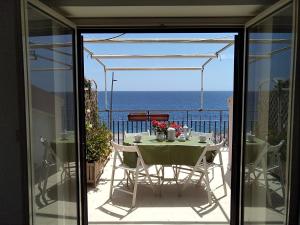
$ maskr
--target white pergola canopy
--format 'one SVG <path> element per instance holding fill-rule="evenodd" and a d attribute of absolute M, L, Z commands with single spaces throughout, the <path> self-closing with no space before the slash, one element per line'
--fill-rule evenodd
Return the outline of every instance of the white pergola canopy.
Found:
<path fill-rule="evenodd" d="M 184 39 L 172 38 L 174 39 L 160 38 L 151 39 L 147 38 L 140 39 L 134 38 L 129 39 L 127 38 L 115 38 L 113 39 L 84 39 L 84 43 L 92 44 L 107 43 L 113 44 L 116 43 L 144 44 L 145 43 L 166 43 L 170 44 L 179 43 L 190 44 L 194 43 L 203 44 L 225 44 L 219 50 L 211 54 L 153 54 L 149 55 L 145 54 L 123 55 L 100 54 L 96 54 L 92 51 L 86 47 L 84 47 L 84 50 L 103 67 L 104 71 L 105 83 L 104 82 L 105 90 L 105 107 L 107 110 L 107 72 L 110 71 L 164 71 L 168 70 L 189 71 L 201 71 L 201 90 L 200 109 L 203 109 L 204 104 L 204 86 L 203 82 L 204 78 L 204 70 L 207 64 L 209 64 L 213 59 L 217 59 L 222 52 L 234 44 L 234 40 L 226 38 L 222 39 L 199 39 L 201 38 Z M 178 58 L 202 58 L 206 59 L 200 67 L 110 67 L 104 64 L 102 59 L 133 59 L 156 58 L 167 58 L 171 59 Z"/>

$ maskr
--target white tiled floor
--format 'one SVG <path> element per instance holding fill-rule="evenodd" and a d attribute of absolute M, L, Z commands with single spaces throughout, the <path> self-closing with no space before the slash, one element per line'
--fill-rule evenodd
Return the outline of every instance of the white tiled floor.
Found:
<path fill-rule="evenodd" d="M 111 159 L 106 166 L 100 181 L 96 188 L 90 188 L 88 192 L 88 208 L 89 224 L 149 224 L 153 225 L 160 224 L 229 224 L 230 210 L 230 172 L 227 172 L 227 164 L 224 165 L 226 176 L 228 194 L 225 197 L 221 179 L 220 169 L 216 168 L 214 176 L 211 185 L 214 195 L 213 205 L 209 206 L 204 184 L 200 185 L 190 184 L 187 189 L 183 191 L 181 197 L 178 196 L 178 187 L 182 187 L 181 185 L 177 186 L 175 182 L 164 184 L 161 189 L 161 196 L 153 194 L 152 190 L 145 184 L 138 185 L 137 202 L 136 208 L 131 209 L 131 196 L 121 192 L 114 192 L 112 201 L 108 200 L 109 194 L 110 180 L 112 164 Z M 223 149 L 222 154 L 224 162 L 228 162 L 228 154 L 227 149 Z M 172 176 L 172 169 L 166 168 L 166 176 Z M 117 175 L 115 179 L 121 179 L 124 173 L 120 171 Z M 181 174 L 180 179 L 184 178 L 187 174 Z M 159 190 L 158 185 L 155 189 Z M 152 172 L 155 172 L 153 167 Z"/>

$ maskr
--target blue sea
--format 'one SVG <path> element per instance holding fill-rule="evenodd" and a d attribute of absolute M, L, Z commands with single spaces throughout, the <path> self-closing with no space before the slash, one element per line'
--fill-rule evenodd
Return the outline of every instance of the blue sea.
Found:
<path fill-rule="evenodd" d="M 199 91 L 181 91 L 177 92 L 173 91 L 115 91 L 113 94 L 113 110 L 130 110 L 133 112 L 146 112 L 149 110 L 155 110 L 155 112 L 168 113 L 170 114 L 170 120 L 189 120 L 210 119 L 220 114 L 220 111 L 206 112 L 199 112 L 195 111 L 189 112 L 184 111 L 180 112 L 172 112 L 171 110 L 199 110 L 200 108 L 200 101 L 201 95 Z M 224 119 L 226 119 L 226 110 L 228 110 L 227 101 L 228 97 L 232 96 L 232 91 L 204 91 L 204 110 L 224 110 Z M 114 120 L 127 120 L 127 116 L 129 112 L 119 112 L 113 114 Z M 105 109 L 104 92 L 99 92 L 98 98 L 100 111 Z M 107 113 L 100 113 L 100 117 L 104 121 L 106 121 L 108 117 Z M 110 92 L 108 92 L 108 109 L 110 104 Z M 170 110 L 170 112 L 160 111 L 158 110 Z"/>

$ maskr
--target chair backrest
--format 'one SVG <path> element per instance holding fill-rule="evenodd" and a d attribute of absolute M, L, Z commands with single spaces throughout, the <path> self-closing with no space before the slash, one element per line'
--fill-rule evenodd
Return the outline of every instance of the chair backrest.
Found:
<path fill-rule="evenodd" d="M 220 143 L 211 145 L 207 145 L 202 153 L 199 158 L 196 165 L 201 163 L 204 160 L 210 163 L 214 161 L 215 156 L 219 154 L 220 160 L 222 160 L 221 154 L 220 153 L 220 149 L 224 146 L 225 140 L 223 139 Z"/>
<path fill-rule="evenodd" d="M 280 143 L 274 146 L 269 145 L 267 151 L 268 154 L 280 154 L 280 150 L 283 145 L 285 142 L 285 140 L 281 140 Z"/>
<path fill-rule="evenodd" d="M 280 150 L 283 145 L 285 142 L 285 140 L 281 140 L 279 144 L 275 145 L 271 145 L 266 142 L 265 146 L 264 146 L 263 150 L 257 157 L 257 158 L 254 163 L 254 167 L 257 167 L 261 162 L 269 157 L 269 158 L 280 157 Z"/>
<path fill-rule="evenodd" d="M 207 145 L 205 148 L 206 153 L 207 152 L 212 151 L 220 151 L 220 149 L 224 146 L 225 142 L 224 138 L 220 143 L 211 145 Z"/>
<path fill-rule="evenodd" d="M 113 141 L 111 141 L 111 143 L 113 147 L 114 150 L 120 152 L 129 152 L 138 153 L 139 151 L 138 147 L 134 145 L 132 146 L 127 146 L 121 145 Z"/>
<path fill-rule="evenodd" d="M 44 148 L 43 161 L 41 162 L 45 165 L 51 164 L 55 163 L 55 162 L 57 159 L 56 154 L 51 147 L 51 146 L 48 140 L 47 139 L 47 138 L 41 136 L 40 139 L 40 141 Z"/>
<path fill-rule="evenodd" d="M 132 153 L 136 153 L 137 155 L 137 167 L 141 162 L 141 164 L 145 169 L 145 163 L 139 150 L 138 146 L 134 145 L 130 146 L 127 146 L 121 145 L 113 141 L 111 141 L 111 143 L 115 152 L 115 157 L 114 161 L 115 160 L 117 156 L 121 162 L 124 163 L 123 159 L 120 154 L 120 152 L 124 153 L 125 152 Z"/>

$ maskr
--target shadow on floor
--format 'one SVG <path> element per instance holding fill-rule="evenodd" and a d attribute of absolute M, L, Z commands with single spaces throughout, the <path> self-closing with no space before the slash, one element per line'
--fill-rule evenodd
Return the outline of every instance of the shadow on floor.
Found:
<path fill-rule="evenodd" d="M 206 191 L 203 186 L 199 185 L 190 185 L 182 192 L 180 196 L 178 194 L 178 188 L 183 187 L 180 185 L 171 184 L 167 185 L 163 185 L 161 188 L 161 195 L 153 193 L 152 189 L 148 186 L 144 185 L 139 185 L 137 193 L 137 200 L 135 208 L 131 208 L 132 198 L 128 194 L 118 191 L 114 191 L 111 201 L 109 198 L 104 204 L 97 208 L 104 213 L 112 216 L 121 220 L 140 207 L 166 207 L 170 208 L 175 207 L 189 207 L 201 217 L 209 213 L 218 208 L 220 209 L 229 223 L 229 215 L 227 215 L 225 211 L 219 203 L 219 200 L 225 197 L 225 196 L 218 198 L 213 194 L 213 204 L 211 205 L 208 204 L 208 196 Z M 111 207 L 121 209 L 125 214 L 119 214 L 113 211 Z"/>

